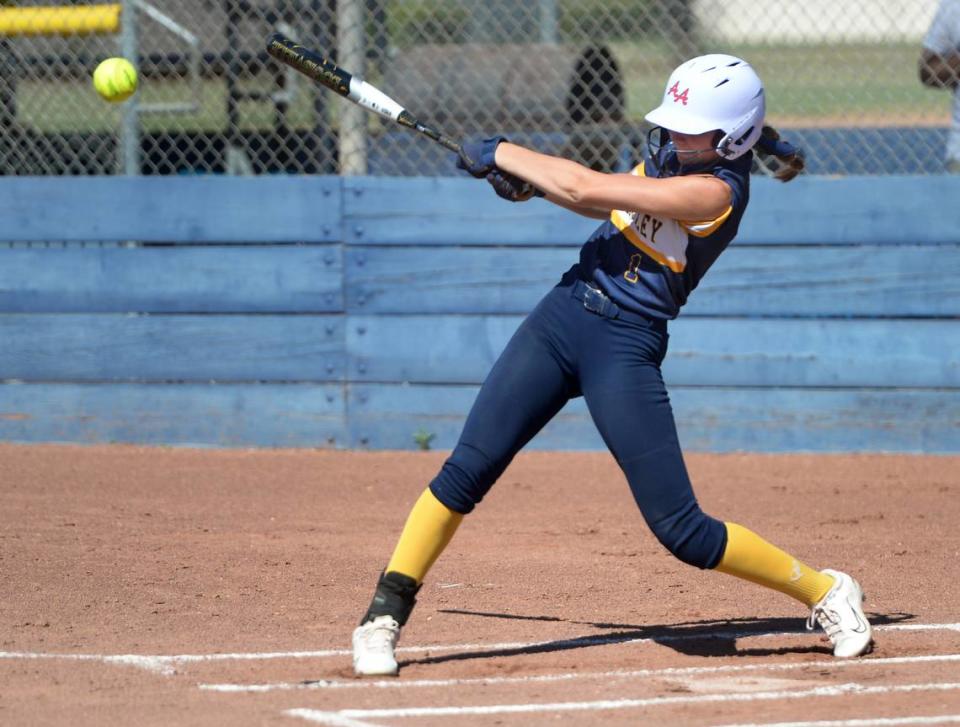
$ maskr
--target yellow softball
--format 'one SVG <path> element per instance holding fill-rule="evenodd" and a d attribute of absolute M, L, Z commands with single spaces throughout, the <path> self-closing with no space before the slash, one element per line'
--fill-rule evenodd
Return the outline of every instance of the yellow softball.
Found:
<path fill-rule="evenodd" d="M 94 71 L 93 78 L 94 87 L 101 97 L 110 102 L 120 102 L 124 101 L 134 94 L 138 85 L 138 78 L 136 70 L 132 63 L 121 57 L 112 57 L 101 62 Z"/>

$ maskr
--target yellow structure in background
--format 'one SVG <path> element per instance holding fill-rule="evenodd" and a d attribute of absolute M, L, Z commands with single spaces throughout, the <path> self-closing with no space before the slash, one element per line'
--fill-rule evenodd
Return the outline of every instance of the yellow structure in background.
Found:
<path fill-rule="evenodd" d="M 0 36 L 35 36 L 109 34 L 118 32 L 120 28 L 121 3 L 84 6 L 60 6 L 0 8 Z"/>

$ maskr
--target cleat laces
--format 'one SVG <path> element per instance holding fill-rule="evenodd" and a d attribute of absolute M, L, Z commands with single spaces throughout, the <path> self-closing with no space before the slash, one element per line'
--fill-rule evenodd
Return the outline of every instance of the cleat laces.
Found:
<path fill-rule="evenodd" d="M 365 648 L 368 652 L 392 657 L 400 625 L 393 619 L 380 617 L 364 626 L 363 642 Z"/>
<path fill-rule="evenodd" d="M 819 603 L 812 611 L 806 623 L 806 630 L 811 631 L 815 628 L 815 624 L 818 623 L 830 639 L 834 643 L 841 630 L 840 615 L 836 610 L 830 609 Z"/>

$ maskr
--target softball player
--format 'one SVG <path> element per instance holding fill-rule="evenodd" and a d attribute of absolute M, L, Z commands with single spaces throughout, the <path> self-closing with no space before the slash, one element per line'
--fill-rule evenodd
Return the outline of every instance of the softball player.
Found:
<path fill-rule="evenodd" d="M 629 174 L 602 174 L 570 161 L 534 152 L 498 137 L 467 144 L 457 165 L 477 178 L 486 177 L 501 197 L 519 202 L 535 194 L 581 214 L 606 220 L 582 247 L 579 260 L 535 308 L 513 336 L 483 384 L 454 451 L 412 509 L 395 550 L 378 583 L 370 606 L 353 635 L 354 671 L 359 675 L 392 675 L 399 671 L 394 652 L 401 627 L 408 621 L 424 576 L 453 536 L 464 515 L 473 510 L 514 456 L 572 397 L 583 396 L 602 437 L 623 470 L 641 514 L 660 542 L 677 558 L 696 567 L 721 571 L 783 592 L 811 608 L 808 628 L 818 621 L 832 641 L 836 657 L 860 656 L 871 647 L 871 628 L 862 610 L 863 591 L 851 576 L 832 570 L 816 571 L 740 525 L 711 518 L 699 508 L 687 474 L 660 366 L 667 349 L 667 321 L 675 317 L 700 279 L 734 237 L 748 201 L 753 146 L 786 162 L 778 176 L 789 180 L 802 168 L 802 155 L 763 123 L 765 110 L 763 85 L 751 66 L 737 57 L 713 54 L 686 61 L 669 78 L 661 105 L 645 116 L 653 125 L 646 159 Z"/>

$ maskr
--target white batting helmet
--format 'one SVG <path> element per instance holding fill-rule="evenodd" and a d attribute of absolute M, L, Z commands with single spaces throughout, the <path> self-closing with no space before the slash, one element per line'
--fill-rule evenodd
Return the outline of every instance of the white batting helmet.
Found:
<path fill-rule="evenodd" d="M 723 54 L 709 54 L 688 60 L 675 69 L 668 80 L 661 105 L 646 114 L 645 118 L 654 125 L 685 134 L 699 134 L 717 129 L 725 133 L 716 146 L 716 151 L 725 159 L 736 159 L 748 151 L 760 138 L 765 111 L 763 83 L 748 62 L 734 56 Z"/>

